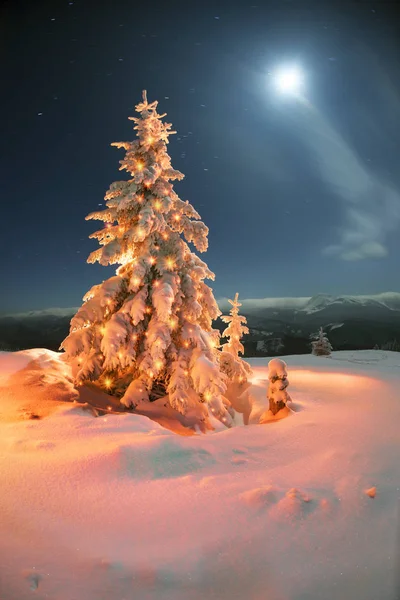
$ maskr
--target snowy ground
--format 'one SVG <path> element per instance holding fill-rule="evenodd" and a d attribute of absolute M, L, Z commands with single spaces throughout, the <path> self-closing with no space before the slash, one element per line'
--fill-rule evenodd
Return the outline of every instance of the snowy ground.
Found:
<path fill-rule="evenodd" d="M 144 416 L 107 414 L 97 418 L 78 403 L 65 403 L 74 397 L 67 370 L 57 354 L 42 350 L 0 354 L 0 600 L 124 600 L 226 600 L 393 600 L 399 597 L 399 571 L 400 425 L 400 354 L 380 351 L 341 352 L 328 359 L 309 356 L 284 357 L 289 367 L 290 391 L 296 412 L 287 419 L 266 425 L 239 426 L 227 431 L 218 424 L 214 433 L 196 434 L 170 412 L 156 418 L 166 427 Z M 252 392 L 261 404 L 265 396 L 267 359 L 251 359 L 255 376 Z M 96 397 L 102 405 L 115 406 L 111 398 Z M 95 397 L 86 390 L 89 402 Z"/>

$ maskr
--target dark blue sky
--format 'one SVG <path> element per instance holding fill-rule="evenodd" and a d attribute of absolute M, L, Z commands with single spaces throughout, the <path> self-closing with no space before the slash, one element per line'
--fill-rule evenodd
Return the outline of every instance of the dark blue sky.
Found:
<path fill-rule="evenodd" d="M 86 290 L 113 272 L 85 261 L 97 244 L 87 238 L 95 226 L 83 218 L 97 207 L 110 183 L 122 177 L 117 167 L 123 153 L 110 146 L 110 142 L 133 139 L 132 123 L 128 120 L 145 87 L 177 131 L 169 145 L 174 167 L 185 173 L 185 180 L 174 187 L 182 199 L 189 199 L 210 229 L 210 249 L 203 257 L 216 274 L 215 296 L 231 296 L 238 290 L 242 297 L 307 296 L 318 293 L 355 294 L 399 291 L 400 157 L 400 36 L 392 3 L 276 1 L 250 4 L 246 1 L 138 3 L 118 0 L 29 2 L 15 0 L 1 3 L 2 98 L 1 173 L 2 216 L 1 287 L 0 312 L 79 305 Z M 275 95 L 268 72 L 295 60 L 306 72 L 305 93 L 309 106 Z"/>

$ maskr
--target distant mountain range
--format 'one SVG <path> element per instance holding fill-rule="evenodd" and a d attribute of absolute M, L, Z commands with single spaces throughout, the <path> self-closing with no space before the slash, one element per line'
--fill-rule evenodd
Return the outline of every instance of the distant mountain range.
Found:
<path fill-rule="evenodd" d="M 400 341 L 400 293 L 388 292 L 382 294 L 366 296 L 337 296 L 322 294 L 306 298 L 271 298 L 242 301 L 242 313 L 246 315 L 251 332 L 245 342 L 246 354 L 250 355 L 306 353 L 310 351 L 310 335 L 321 327 L 325 329 L 334 348 L 338 350 L 365 349 L 388 345 L 395 340 Z M 222 310 L 228 310 L 228 302 L 223 298 L 219 303 Z"/>
<path fill-rule="evenodd" d="M 333 306 L 346 307 L 382 307 L 385 309 L 396 310 L 400 311 L 400 293 L 396 292 L 386 292 L 375 295 L 370 295 L 350 296 L 346 295 L 336 296 L 325 294 L 319 294 L 313 297 L 248 299 L 241 300 L 243 308 L 243 312 L 247 314 L 253 314 L 269 310 L 277 311 L 282 310 L 290 310 L 302 312 L 309 314 L 320 311 Z M 222 311 L 230 307 L 227 298 L 223 298 L 217 301 Z"/>
<path fill-rule="evenodd" d="M 365 349 L 386 346 L 396 340 L 400 343 L 400 293 L 388 292 L 382 294 L 366 296 L 337 296 L 322 294 L 305 298 L 280 298 L 248 299 L 242 300 L 242 313 L 247 317 L 250 333 L 244 340 L 246 356 L 253 356 L 304 353 L 310 352 L 309 336 L 321 326 L 325 329 L 334 348 L 338 350 L 351 349 Z M 44 347 L 57 350 L 61 342 L 68 332 L 70 320 L 77 308 L 55 308 L 8 315 L 0 317 L 0 350 L 13 350 L 34 347 Z M 219 304 L 223 312 L 228 311 L 230 306 L 226 299 L 220 299 Z M 215 325 L 222 330 L 224 325 L 219 319 Z"/>

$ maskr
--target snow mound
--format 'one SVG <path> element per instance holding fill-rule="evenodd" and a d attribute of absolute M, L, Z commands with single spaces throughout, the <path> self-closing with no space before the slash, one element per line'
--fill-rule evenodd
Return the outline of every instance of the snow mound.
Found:
<path fill-rule="evenodd" d="M 78 399 L 79 395 L 73 384 L 69 368 L 64 363 L 60 354 L 44 349 L 37 349 L 20 352 L 0 354 L 0 421 L 14 421 L 24 419 L 39 419 L 49 415 L 65 402 L 72 402 Z"/>
<path fill-rule="evenodd" d="M 159 402 L 148 415 L 98 411 L 98 418 L 78 403 L 47 399 L 55 408 L 39 419 L 21 419 L 14 411 L 18 402 L 37 401 L 30 409 L 41 412 L 44 392 L 37 383 L 38 374 L 68 382 L 60 355 L 41 350 L 0 356 L 3 393 L 9 383 L 12 394 L 1 394 L 0 407 L 0 528 L 0 600 L 56 600 L 121 598 L 147 600 L 322 600 L 356 599 L 371 600 L 395 600 L 397 591 L 398 543 L 397 529 L 400 471 L 398 457 L 400 409 L 400 353 L 385 352 L 335 352 L 330 360 L 309 356 L 286 356 L 292 401 L 303 408 L 288 419 L 265 425 L 237 426 L 228 430 L 222 426 L 203 436 L 180 421 Z M 252 359 L 252 398 L 260 404 L 266 401 L 267 359 Z M 86 401 L 109 403 L 114 399 L 87 389 Z M 31 393 L 20 382 L 32 376 L 35 382 Z"/>
<path fill-rule="evenodd" d="M 278 501 L 278 489 L 271 485 L 266 485 L 268 486 L 264 486 L 250 490 L 241 494 L 240 498 L 247 506 L 255 508 L 260 508 L 268 506 Z"/>
<path fill-rule="evenodd" d="M 271 517 L 283 521 L 294 519 L 303 519 L 313 511 L 314 504 L 308 494 L 295 488 L 290 488 L 271 511 Z"/>

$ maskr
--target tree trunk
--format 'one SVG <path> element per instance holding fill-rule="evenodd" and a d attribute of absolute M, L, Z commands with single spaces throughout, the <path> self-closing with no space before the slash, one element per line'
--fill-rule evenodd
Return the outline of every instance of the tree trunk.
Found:
<path fill-rule="evenodd" d="M 275 401 L 275 400 L 271 394 L 269 397 L 269 409 L 273 415 L 277 414 L 279 411 L 285 407 L 285 403 L 281 400 Z"/>

